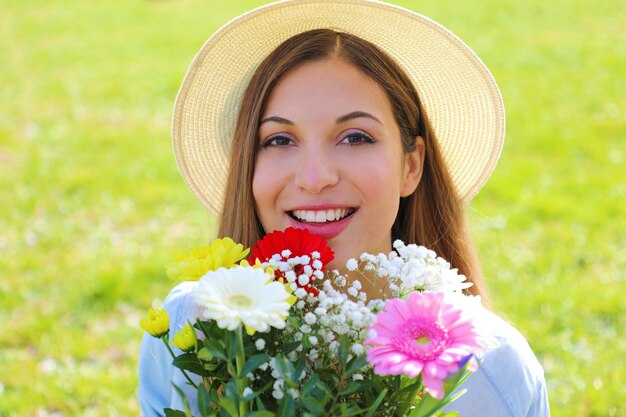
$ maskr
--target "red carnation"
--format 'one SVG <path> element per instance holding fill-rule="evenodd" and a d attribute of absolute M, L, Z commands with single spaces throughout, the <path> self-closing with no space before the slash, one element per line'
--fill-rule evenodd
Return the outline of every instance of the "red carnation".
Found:
<path fill-rule="evenodd" d="M 254 264 L 257 259 L 262 262 L 267 262 L 276 254 L 280 255 L 283 262 L 292 257 L 308 256 L 311 258 L 310 265 L 314 262 L 312 255 L 313 252 L 319 252 L 319 259 L 322 264 L 321 271 L 325 270 L 326 265 L 334 259 L 334 252 L 331 248 L 327 246 L 327 242 L 321 237 L 312 233 L 305 229 L 298 229 L 290 227 L 282 231 L 275 231 L 266 235 L 261 239 L 256 242 L 257 246 L 251 249 L 252 256 L 249 260 L 250 264 Z M 310 284 L 301 287 L 313 295 L 318 295 L 318 291 Z M 294 272 L 297 276 L 303 273 L 304 265 L 297 265 Z M 286 258 L 282 256 L 282 252 L 287 249 L 291 252 L 290 256 Z M 280 271 L 276 271 L 276 278 L 281 278 L 285 275 Z"/>

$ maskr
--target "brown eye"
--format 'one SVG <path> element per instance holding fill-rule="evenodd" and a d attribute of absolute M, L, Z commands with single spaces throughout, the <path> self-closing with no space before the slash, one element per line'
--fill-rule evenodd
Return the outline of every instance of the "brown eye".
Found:
<path fill-rule="evenodd" d="M 355 145 L 359 145 L 365 143 L 373 143 L 376 141 L 372 137 L 364 133 L 360 132 L 354 132 L 346 136 L 340 143 L 344 144 Z"/>
<path fill-rule="evenodd" d="M 263 148 L 275 146 L 288 146 L 293 144 L 294 143 L 292 139 L 286 136 L 282 135 L 275 135 L 277 136 L 272 136 L 264 141 L 261 145 Z"/>

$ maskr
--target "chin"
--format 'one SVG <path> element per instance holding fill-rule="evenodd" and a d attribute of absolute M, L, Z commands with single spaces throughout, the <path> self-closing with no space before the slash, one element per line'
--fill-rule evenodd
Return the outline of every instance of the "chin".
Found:
<path fill-rule="evenodd" d="M 328 263 L 327 270 L 332 270 L 336 269 L 342 272 L 346 273 L 346 268 L 345 266 L 348 259 L 353 258 L 357 259 L 363 251 L 357 253 L 353 253 L 347 254 L 342 251 L 338 251 L 334 249 L 332 243 L 329 242 L 329 246 L 335 250 L 335 257 L 332 262 Z"/>

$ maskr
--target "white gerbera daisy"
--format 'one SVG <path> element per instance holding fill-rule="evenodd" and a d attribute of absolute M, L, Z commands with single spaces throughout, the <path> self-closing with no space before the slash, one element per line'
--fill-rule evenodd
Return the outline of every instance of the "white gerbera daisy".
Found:
<path fill-rule="evenodd" d="M 252 335 L 255 331 L 267 332 L 271 326 L 280 329 L 284 328 L 289 309 L 296 298 L 288 292 L 283 284 L 273 281 L 272 277 L 260 269 L 239 266 L 230 269 L 221 268 L 216 271 L 210 271 L 200 278 L 197 288 L 193 291 L 192 296 L 195 302 L 202 307 L 202 315 L 204 319 L 215 320 L 220 328 L 235 330 L 242 322 L 248 333 Z"/>

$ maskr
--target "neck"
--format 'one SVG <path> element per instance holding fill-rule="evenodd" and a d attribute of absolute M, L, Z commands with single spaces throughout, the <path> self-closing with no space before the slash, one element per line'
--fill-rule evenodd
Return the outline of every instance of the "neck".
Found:
<path fill-rule="evenodd" d="M 361 286 L 360 292 L 364 292 L 367 296 L 368 300 L 380 299 L 385 300 L 391 298 L 391 293 L 386 279 L 378 277 L 374 271 L 364 271 L 362 272 L 354 271 L 345 273 L 348 282 L 347 287 L 350 287 L 354 281 L 358 280 L 360 282 Z"/>

